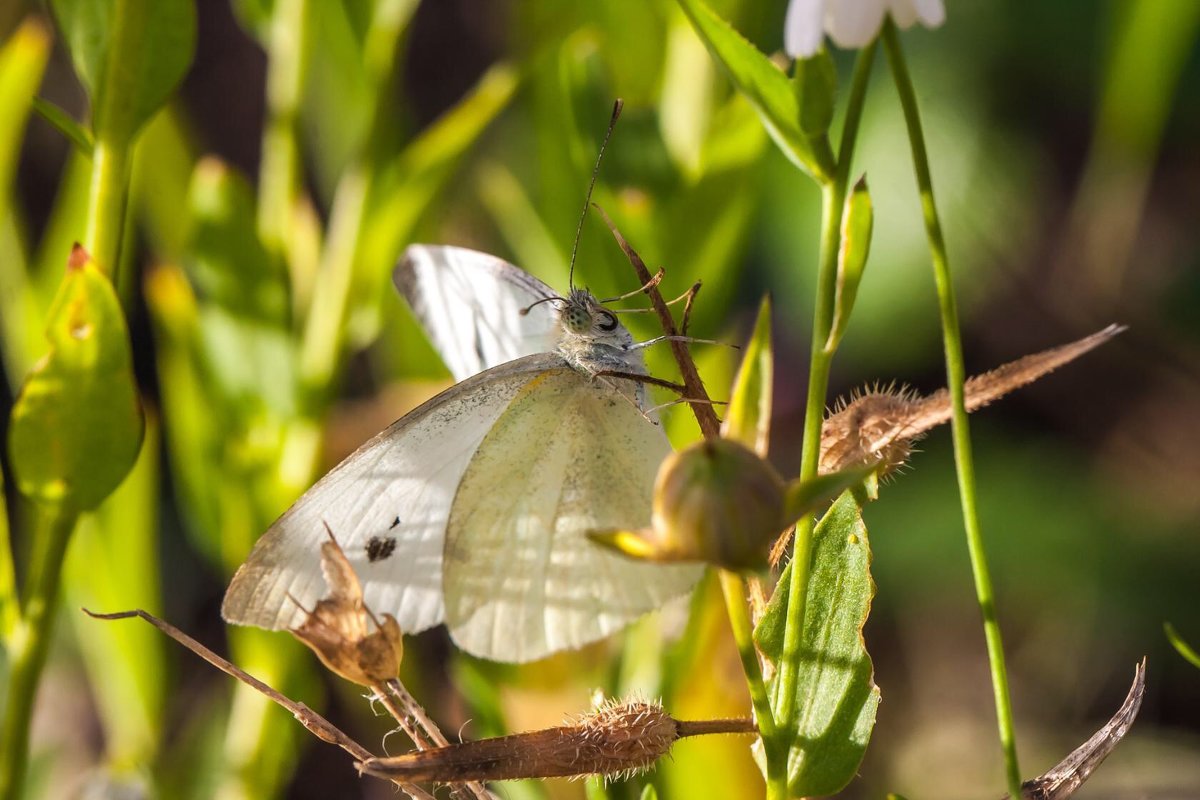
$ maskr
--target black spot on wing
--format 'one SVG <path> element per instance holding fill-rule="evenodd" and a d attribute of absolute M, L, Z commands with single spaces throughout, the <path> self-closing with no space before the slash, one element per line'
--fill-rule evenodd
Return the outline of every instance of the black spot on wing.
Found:
<path fill-rule="evenodd" d="M 392 555 L 396 546 L 396 539 L 393 537 L 383 537 L 375 536 L 370 539 L 366 546 L 366 551 L 369 562 L 373 563 L 382 560 L 386 559 Z"/>

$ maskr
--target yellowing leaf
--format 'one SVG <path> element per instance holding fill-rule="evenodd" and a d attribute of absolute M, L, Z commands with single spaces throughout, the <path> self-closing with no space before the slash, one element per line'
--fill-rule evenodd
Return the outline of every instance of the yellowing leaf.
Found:
<path fill-rule="evenodd" d="M 132 354 L 122 309 L 111 284 L 78 244 L 71 254 L 66 274 L 48 315 L 47 335 L 51 350 L 29 372 L 14 405 L 9 433 L 9 450 L 15 482 L 22 494 L 39 503 L 63 506 L 78 511 L 92 510 L 119 485 L 134 464 L 142 442 L 144 423 L 132 367 Z"/>
<path fill-rule="evenodd" d="M 767 454 L 773 385 L 773 353 L 770 328 L 770 298 L 763 298 L 753 334 L 747 346 L 733 386 L 729 407 L 722 428 L 722 436 L 737 441 L 765 458 Z"/>

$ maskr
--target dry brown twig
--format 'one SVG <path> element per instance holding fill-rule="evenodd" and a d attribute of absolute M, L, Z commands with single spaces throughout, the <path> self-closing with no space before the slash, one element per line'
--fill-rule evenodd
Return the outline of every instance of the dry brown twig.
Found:
<path fill-rule="evenodd" d="M 115 620 L 141 618 L 218 669 L 252 688 L 289 712 L 307 729 L 323 741 L 339 746 L 358 761 L 375 757 L 372 753 L 308 706 L 287 697 L 217 654 L 174 626 L 141 609 L 105 614 L 93 612 L 84 607 L 83 612 L 94 618 L 104 620 Z M 401 779 L 391 781 L 413 800 L 434 800 L 433 795 L 414 785 Z"/>

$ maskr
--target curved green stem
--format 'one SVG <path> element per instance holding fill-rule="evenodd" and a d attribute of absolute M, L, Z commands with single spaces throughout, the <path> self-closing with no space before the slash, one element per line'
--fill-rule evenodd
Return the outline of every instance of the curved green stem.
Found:
<path fill-rule="evenodd" d="M 35 537 L 30 579 L 26 589 L 22 616 L 9 641 L 11 662 L 7 690 L 7 702 L 0 743 L 0 800 L 17 800 L 23 796 L 23 786 L 28 758 L 30 721 L 57 614 L 62 570 L 67 546 L 78 517 L 74 512 L 58 509 L 51 511 L 39 508 L 39 529 Z"/>
<path fill-rule="evenodd" d="M 777 738 L 777 730 L 753 639 L 753 627 L 746 603 L 747 592 L 745 580 L 738 573 L 720 569 L 719 576 L 731 627 L 746 677 L 758 728 L 765 744 Z"/>
<path fill-rule="evenodd" d="M 1017 758 L 1014 728 L 1001 634 L 996 614 L 994 597 L 977 510 L 974 470 L 964 393 L 965 371 L 955 298 L 944 239 L 935 205 L 927 155 L 916 99 L 894 22 L 889 18 L 885 24 L 883 37 L 886 52 L 906 120 L 926 230 L 934 271 L 943 333 L 948 382 L 953 407 L 952 432 L 959 489 L 970 560 L 983 619 L 985 636 L 991 670 L 1000 737 L 1005 759 L 1008 789 L 1013 797 L 1020 797 L 1020 772 Z"/>
<path fill-rule="evenodd" d="M 832 354 L 825 349 L 833 319 L 837 265 L 841 226 L 851 164 L 869 76 L 876 48 L 874 43 L 860 51 L 855 67 L 834 180 L 823 187 L 821 241 L 812 335 L 809 378 L 799 480 L 810 480 L 817 475 L 821 434 Z M 797 524 L 793 546 L 789 601 L 779 673 L 775 686 L 776 720 L 785 732 L 795 728 L 797 678 L 810 567 L 813 518 L 808 514 Z"/>

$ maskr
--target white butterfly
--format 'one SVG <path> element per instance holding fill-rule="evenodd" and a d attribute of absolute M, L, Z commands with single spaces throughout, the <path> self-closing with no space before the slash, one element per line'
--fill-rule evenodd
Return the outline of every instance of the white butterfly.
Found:
<path fill-rule="evenodd" d="M 375 612 L 393 613 L 409 634 L 445 622 L 454 641 L 468 653 L 500 661 L 527 661 L 601 639 L 691 589 L 702 569 L 694 565 L 662 566 L 631 561 L 592 544 L 583 534 L 590 529 L 637 529 L 650 523 L 651 493 L 658 465 L 671 449 L 661 429 L 646 415 L 643 384 L 597 372 L 647 373 L 640 350 L 616 316 L 585 290 L 573 289 L 565 299 L 527 273 L 495 257 L 455 247 L 410 246 L 395 272 L 395 281 L 459 383 L 393 423 L 320 480 L 268 529 L 232 580 L 221 611 L 227 622 L 277 629 L 296 627 L 326 591 L 319 560 L 326 522 L 334 532 L 363 583 L 366 604 Z"/>

